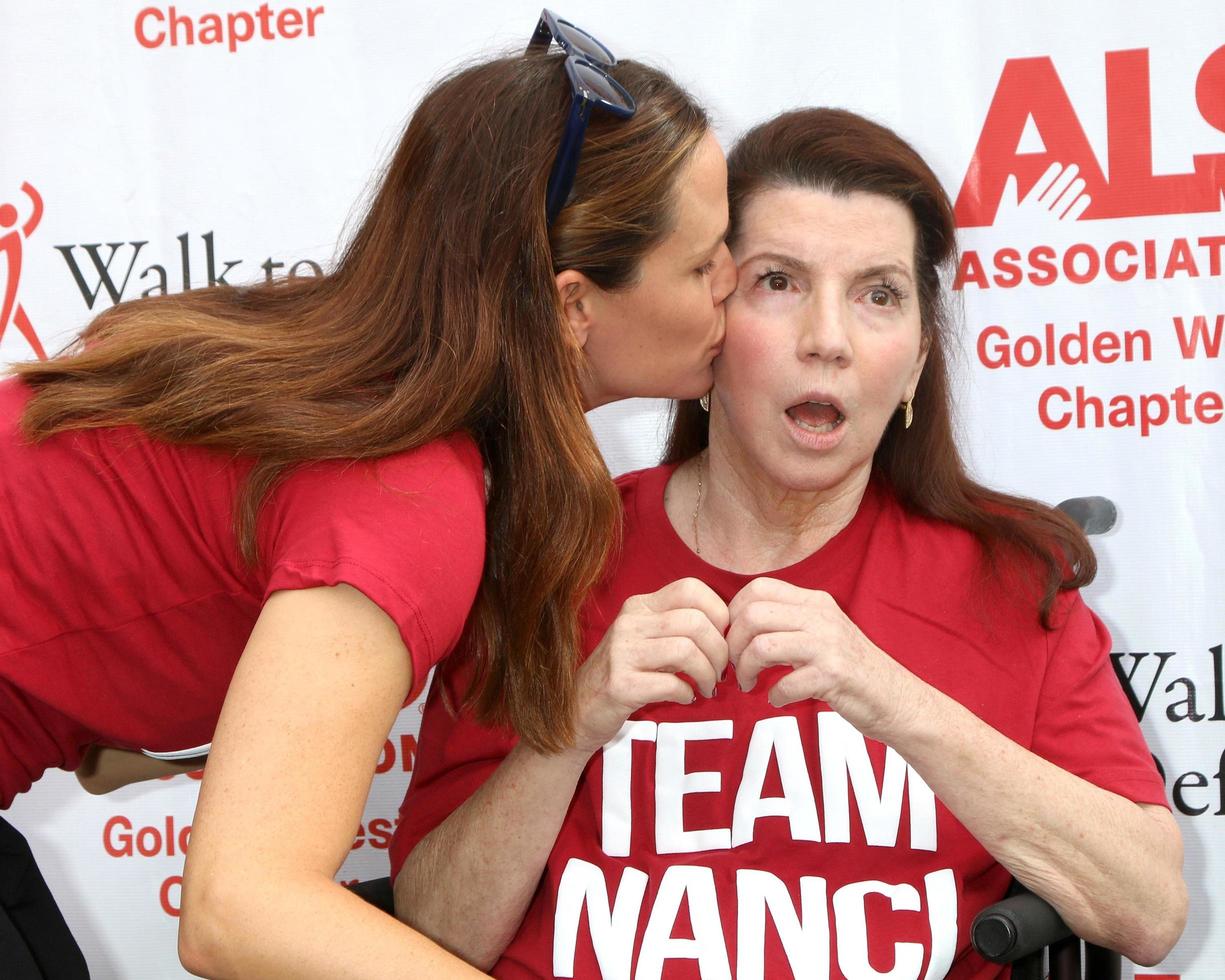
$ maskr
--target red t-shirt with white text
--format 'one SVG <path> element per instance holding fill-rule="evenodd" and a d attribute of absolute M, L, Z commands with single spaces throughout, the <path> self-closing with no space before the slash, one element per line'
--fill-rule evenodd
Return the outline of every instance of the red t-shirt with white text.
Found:
<path fill-rule="evenodd" d="M 295 468 L 265 502 L 258 521 L 259 565 L 253 569 L 240 560 L 234 530 L 235 502 L 252 462 L 216 451 L 155 441 L 133 427 L 71 431 L 31 445 L 19 434 L 19 420 L 32 391 L 17 379 L 0 381 L 0 643 L 0 809 L 50 767 L 76 768 L 84 747 L 94 742 L 161 753 L 209 744 L 232 673 L 265 599 L 276 591 L 348 583 L 371 599 L 394 620 L 413 660 L 414 687 L 419 690 L 429 671 L 456 644 L 479 585 L 484 560 L 484 475 L 480 452 L 468 436 L 456 435 L 377 460 L 321 462 Z"/>
<path fill-rule="evenodd" d="M 685 706 L 662 704 L 641 709 L 587 766 L 522 926 L 493 972 L 498 977 L 862 978 L 992 977 L 1006 971 L 972 952 L 968 929 L 976 912 L 1004 895 L 1010 876 L 973 838 L 894 749 L 864 737 L 823 703 L 810 701 L 775 710 L 765 696 L 785 668 L 775 668 L 745 695 L 730 671 L 713 698 Z M 828 593 L 876 645 L 1018 743 L 1088 781 L 1141 803 L 1165 804 L 1163 786 L 1108 658 L 1109 635 L 1075 592 L 1060 597 L 1055 631 L 1043 630 L 1033 609 L 983 577 L 978 543 L 959 528 L 906 513 L 889 492 L 872 483 L 852 523 L 813 555 L 770 576 Z M 392 848 L 393 874 L 417 841 L 478 787 L 513 745 L 513 738 L 448 714 L 440 691 L 463 692 L 466 660 L 459 653 L 441 667 L 425 712 L 413 778 Z M 626 600 L 688 575 L 702 579 L 728 601 L 753 578 L 709 566 L 682 542 L 663 511 L 663 491 L 673 468 L 660 467 L 620 479 L 626 521 L 623 550 L 585 611 L 585 648 L 593 648 Z"/>

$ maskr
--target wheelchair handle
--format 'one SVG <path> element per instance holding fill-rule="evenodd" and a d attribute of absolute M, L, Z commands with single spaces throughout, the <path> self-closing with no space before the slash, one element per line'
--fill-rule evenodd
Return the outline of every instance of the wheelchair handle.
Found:
<path fill-rule="evenodd" d="M 1117 521 L 1118 515 L 1117 507 L 1110 499 L 1100 496 L 1088 496 L 1067 499 L 1055 506 L 1079 525 L 1086 535 L 1098 535 L 1106 533 L 1113 528 Z"/>
<path fill-rule="evenodd" d="M 974 948 L 983 956 L 994 963 L 1007 964 L 1073 934 L 1051 905 L 1036 895 L 1028 892 L 1023 892 L 989 906 L 977 915 L 972 926 L 971 937 Z"/>

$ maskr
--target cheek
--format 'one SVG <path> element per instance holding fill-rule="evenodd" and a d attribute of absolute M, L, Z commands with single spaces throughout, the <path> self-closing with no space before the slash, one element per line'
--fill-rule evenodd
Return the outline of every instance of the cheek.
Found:
<path fill-rule="evenodd" d="M 904 396 L 917 362 L 917 353 L 910 344 L 897 344 L 887 350 L 881 351 L 867 386 L 872 401 L 877 403 L 882 415 L 889 415 Z"/>
<path fill-rule="evenodd" d="M 746 403 L 758 386 L 779 375 L 779 341 L 772 336 L 767 324 L 742 314 L 735 316 L 728 314 L 722 352 L 715 362 L 715 383 Z"/>
<path fill-rule="evenodd" d="M 920 362 L 920 344 L 908 338 L 898 343 L 890 353 L 893 375 L 902 386 L 908 385 Z"/>
<path fill-rule="evenodd" d="M 636 320 L 632 328 L 642 333 L 656 337 L 662 347 L 683 345 L 694 334 L 696 315 L 691 290 L 674 287 L 643 289 L 636 294 L 631 315 Z"/>
<path fill-rule="evenodd" d="M 622 296 L 618 305 L 616 318 L 609 333 L 625 356 L 639 360 L 665 356 L 676 343 L 674 325 L 651 293 L 644 290 L 635 290 Z"/>
<path fill-rule="evenodd" d="M 767 355 L 772 346 L 777 346 L 778 327 L 772 320 L 757 316 L 743 303 L 729 304 L 725 307 L 725 322 L 724 351 L 734 353 L 737 358 L 757 358 Z"/>
<path fill-rule="evenodd" d="M 660 298 L 659 310 L 668 316 L 671 329 L 692 339 L 703 338 L 709 333 L 712 324 L 713 308 L 708 281 L 692 276 L 679 284 L 667 295 Z"/>

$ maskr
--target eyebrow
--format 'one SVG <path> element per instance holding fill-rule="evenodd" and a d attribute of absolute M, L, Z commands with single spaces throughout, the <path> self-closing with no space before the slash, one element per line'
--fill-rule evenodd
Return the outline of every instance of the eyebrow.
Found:
<path fill-rule="evenodd" d="M 744 260 L 741 264 L 762 260 L 771 261 L 783 266 L 806 273 L 811 271 L 811 264 L 797 257 L 779 252 L 767 251 L 756 253 Z M 899 274 L 913 281 L 913 274 L 907 266 L 899 263 L 881 263 L 856 272 L 856 279 L 870 278 L 888 273 Z"/>
<path fill-rule="evenodd" d="M 810 265 L 805 261 L 785 253 L 767 251 L 756 253 L 739 263 L 743 265 L 751 262 L 765 260 L 783 266 L 805 272 L 810 271 Z"/>
<path fill-rule="evenodd" d="M 876 265 L 864 270 L 860 274 L 860 278 L 869 278 L 888 273 L 900 274 L 909 279 L 913 279 L 913 275 L 908 267 L 899 263 L 884 263 L 886 264 Z"/>

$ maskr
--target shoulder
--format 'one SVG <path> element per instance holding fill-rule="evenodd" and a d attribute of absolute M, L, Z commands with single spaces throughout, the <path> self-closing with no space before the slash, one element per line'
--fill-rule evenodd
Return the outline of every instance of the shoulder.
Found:
<path fill-rule="evenodd" d="M 395 621 L 414 660 L 414 677 L 421 682 L 431 666 L 457 643 L 483 573 L 485 549 L 485 485 L 480 451 L 469 437 L 455 434 L 414 449 L 371 460 L 319 462 L 296 468 L 276 489 L 260 517 L 260 556 L 267 575 L 265 593 L 348 583 L 373 601 Z"/>
<path fill-rule="evenodd" d="M 273 491 L 260 518 L 260 549 L 272 563 L 289 557 L 297 560 L 366 559 L 377 555 L 380 564 L 400 565 L 403 560 L 434 553 L 479 569 L 484 553 L 485 481 L 481 454 L 472 439 L 463 434 L 454 434 L 415 448 L 375 459 L 319 461 L 294 468 Z"/>
<path fill-rule="evenodd" d="M 1016 637 L 1029 636 L 1038 644 L 1046 632 L 1041 625 L 1040 606 L 1045 571 L 1038 558 L 1004 542 L 992 554 L 976 534 L 947 520 L 923 514 L 905 506 L 886 490 L 882 496 L 881 514 L 872 531 L 870 567 L 889 604 L 909 608 L 946 622 L 965 621 L 965 625 L 994 634 L 1008 633 Z"/>
<path fill-rule="evenodd" d="M 950 574 L 980 574 L 995 572 L 1010 585 L 1044 583 L 1052 560 L 1066 567 L 1067 559 L 1061 548 L 1061 541 L 1052 531 L 1056 523 L 1045 516 L 1049 508 L 1018 499 L 1015 505 L 1009 498 L 985 501 L 981 506 L 985 537 L 949 520 L 920 513 L 902 503 L 888 489 L 881 489 L 883 525 L 890 528 L 899 551 L 911 559 L 934 569 L 947 569 Z"/>
<path fill-rule="evenodd" d="M 482 454 L 472 437 L 465 433 L 457 432 L 430 442 L 422 446 L 389 455 L 372 461 L 373 465 L 385 476 L 407 477 L 416 485 L 422 475 L 428 474 L 441 480 L 448 480 L 479 487 L 484 496 L 484 466 Z"/>
<path fill-rule="evenodd" d="M 464 433 L 454 433 L 419 446 L 371 459 L 349 459 L 320 461 L 307 464 L 292 471 L 284 483 L 288 485 L 325 481 L 358 485 L 372 476 L 394 489 L 422 491 L 450 482 L 474 484 L 483 487 L 483 464 L 480 452 L 472 438 Z"/>
<path fill-rule="evenodd" d="M 875 491 L 880 502 L 880 516 L 876 525 L 877 536 L 906 563 L 945 569 L 951 574 L 964 574 L 977 570 L 985 558 L 984 548 L 976 536 L 969 531 L 949 521 L 923 514 L 903 504 L 892 491 L 884 487 L 878 487 Z"/>
<path fill-rule="evenodd" d="M 663 490 L 676 467 L 674 464 L 663 464 L 658 466 L 627 472 L 617 477 L 614 482 L 620 494 L 623 506 L 627 513 L 631 513 L 641 504 L 645 502 L 649 503 L 657 501 L 662 504 Z"/>
<path fill-rule="evenodd" d="M 1109 632 L 1103 622 L 1086 603 L 1079 589 L 1066 589 L 1056 594 L 1051 613 L 1051 629 L 1047 631 L 1048 645 L 1053 648 L 1087 641 L 1092 646 L 1110 648 Z"/>
<path fill-rule="evenodd" d="M 452 509 L 474 509 L 483 512 L 485 492 L 482 457 L 473 440 L 465 434 L 453 434 L 418 447 L 372 459 L 317 461 L 293 468 L 278 485 L 269 501 L 273 508 L 312 505 L 340 515 L 353 506 L 398 513 L 444 503 Z"/>
<path fill-rule="evenodd" d="M 615 478 L 614 483 L 617 487 L 623 498 L 628 494 L 633 494 L 645 475 L 661 467 L 655 467 L 625 472 Z"/>

